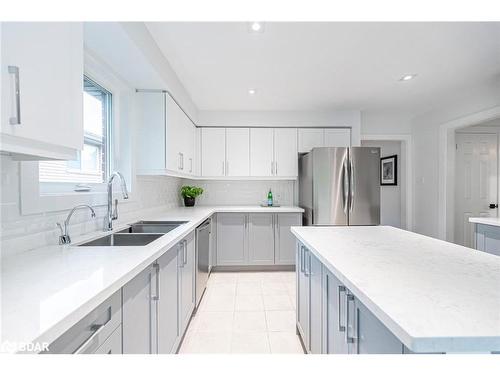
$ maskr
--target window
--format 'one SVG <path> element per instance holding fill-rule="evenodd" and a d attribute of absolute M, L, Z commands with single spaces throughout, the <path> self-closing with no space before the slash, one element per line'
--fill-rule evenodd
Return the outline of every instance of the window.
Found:
<path fill-rule="evenodd" d="M 83 150 L 78 152 L 78 156 L 76 160 L 68 161 L 43 161 L 39 163 L 39 181 L 46 183 L 67 183 L 72 185 L 81 184 L 103 183 L 107 178 L 110 168 L 110 143 L 112 116 L 112 94 L 88 77 L 84 76 L 83 109 L 84 135 L 84 143 Z"/>

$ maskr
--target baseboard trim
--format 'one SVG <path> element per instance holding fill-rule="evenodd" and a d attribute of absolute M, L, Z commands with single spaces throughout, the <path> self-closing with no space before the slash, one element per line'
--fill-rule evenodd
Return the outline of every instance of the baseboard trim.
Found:
<path fill-rule="evenodd" d="M 250 265 L 234 266 L 212 266 L 212 272 L 241 272 L 270 271 L 295 271 L 295 265 Z"/>

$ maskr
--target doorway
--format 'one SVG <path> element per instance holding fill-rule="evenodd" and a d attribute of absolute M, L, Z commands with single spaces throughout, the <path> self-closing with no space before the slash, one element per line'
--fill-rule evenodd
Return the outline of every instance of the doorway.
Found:
<path fill-rule="evenodd" d="M 473 248 L 474 246 L 473 224 L 468 221 L 470 217 L 498 217 L 499 175 L 498 166 L 500 119 L 485 123 L 456 130 L 455 134 L 454 213 L 454 231 L 453 241 L 458 244 Z"/>

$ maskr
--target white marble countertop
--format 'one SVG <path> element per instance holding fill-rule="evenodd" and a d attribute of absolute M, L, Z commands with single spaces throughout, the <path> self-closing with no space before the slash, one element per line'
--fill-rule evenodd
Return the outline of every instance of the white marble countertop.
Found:
<path fill-rule="evenodd" d="M 479 224 L 489 225 L 492 226 L 496 226 L 500 227 L 500 218 L 494 217 L 471 217 L 470 219 L 469 217 L 469 222 Z"/>
<path fill-rule="evenodd" d="M 15 343 L 50 343 L 71 327 L 168 250 L 211 215 L 218 212 L 303 212 L 302 208 L 294 207 L 224 206 L 211 207 L 205 206 L 197 206 L 190 208 L 181 207 L 170 210 L 160 215 L 138 217 L 137 220 L 158 220 L 189 221 L 146 246 L 114 247 L 76 247 L 80 243 L 110 233 L 99 232 L 76 238 L 72 245 L 52 246 L 31 250 L 2 259 L 1 268 L 1 299 L 0 352 L 16 352 Z M 115 228 L 115 232 L 127 226 L 122 225 Z"/>
<path fill-rule="evenodd" d="M 500 350 L 500 257 L 414 233 L 386 226 L 368 227 L 292 227 L 292 232 L 306 246 L 345 284 L 348 289 L 410 349 L 417 352 L 487 352 Z"/>

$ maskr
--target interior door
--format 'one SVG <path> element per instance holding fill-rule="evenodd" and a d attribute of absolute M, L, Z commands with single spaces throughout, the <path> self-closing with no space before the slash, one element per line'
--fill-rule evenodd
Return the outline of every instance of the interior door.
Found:
<path fill-rule="evenodd" d="M 489 205 L 498 203 L 498 193 L 497 158 L 498 140 L 496 134 L 486 134 L 456 133 L 455 194 L 455 220 L 454 241 L 458 244 L 473 248 L 473 224 L 469 222 L 469 217 L 480 217 L 497 216 L 498 208 L 490 209 Z"/>
<path fill-rule="evenodd" d="M 350 180 L 349 185 L 350 189 L 349 220 L 349 225 L 380 225 L 380 148 L 376 147 L 353 147 L 349 150 L 350 156 Z"/>

